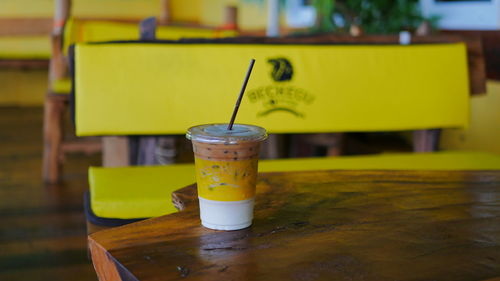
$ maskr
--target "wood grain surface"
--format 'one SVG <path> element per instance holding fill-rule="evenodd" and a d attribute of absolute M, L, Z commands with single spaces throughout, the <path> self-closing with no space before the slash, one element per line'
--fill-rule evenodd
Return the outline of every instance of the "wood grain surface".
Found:
<path fill-rule="evenodd" d="M 88 237 L 95 267 L 101 280 L 117 280 L 105 276 L 118 276 L 123 280 L 377 280 L 485 280 L 500 277 L 500 171 L 322 171 L 318 172 L 274 173 L 261 174 L 258 183 L 254 224 L 248 229 L 227 232 L 210 230 L 200 226 L 195 185 L 180 190 L 174 194 L 176 204 L 184 208 L 182 212 L 94 233 Z"/>

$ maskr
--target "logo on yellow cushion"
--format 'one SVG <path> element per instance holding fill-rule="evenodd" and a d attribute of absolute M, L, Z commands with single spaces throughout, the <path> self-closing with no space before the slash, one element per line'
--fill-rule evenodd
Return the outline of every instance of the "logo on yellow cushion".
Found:
<path fill-rule="evenodd" d="M 301 118 L 305 118 L 305 114 L 299 110 L 300 107 L 311 104 L 314 100 L 314 96 L 307 92 L 306 90 L 293 86 L 291 81 L 295 73 L 292 64 L 289 59 L 281 57 L 269 58 L 267 61 L 272 65 L 271 77 L 275 82 L 274 84 L 251 89 L 248 94 L 248 97 L 252 103 L 258 102 L 262 102 L 263 110 L 256 113 L 258 117 L 263 117 L 276 112 L 285 112 Z"/>
<path fill-rule="evenodd" d="M 285 58 L 276 58 L 272 59 L 268 59 L 268 62 L 273 65 L 273 69 L 271 75 L 274 80 L 278 82 L 288 81 L 292 79 L 293 73 L 293 68 L 289 60 Z"/>

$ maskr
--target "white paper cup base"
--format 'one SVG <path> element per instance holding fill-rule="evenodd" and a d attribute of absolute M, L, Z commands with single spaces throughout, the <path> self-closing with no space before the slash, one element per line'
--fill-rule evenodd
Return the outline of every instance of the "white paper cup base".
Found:
<path fill-rule="evenodd" d="M 199 197 L 200 211 L 200 216 L 202 223 L 202 225 L 208 228 L 218 230 L 236 230 L 248 227 L 252 224 L 254 204 L 254 198 L 238 201 L 218 201 L 210 200 Z"/>

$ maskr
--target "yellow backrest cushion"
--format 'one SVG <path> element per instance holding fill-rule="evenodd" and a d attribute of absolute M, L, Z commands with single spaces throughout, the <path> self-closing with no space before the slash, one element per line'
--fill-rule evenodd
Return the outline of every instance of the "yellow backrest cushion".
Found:
<path fill-rule="evenodd" d="M 183 134 L 188 127 L 198 124 L 228 121 L 250 59 L 255 57 L 256 63 L 236 122 L 261 125 L 273 133 L 372 131 L 454 127 L 466 127 L 468 120 L 468 84 L 466 52 L 464 44 L 350 46 L 344 45 L 284 45 L 210 44 L 109 43 L 111 44 L 77 44 L 75 59 L 76 128 L 79 135 Z"/>
<path fill-rule="evenodd" d="M 140 32 L 138 23 L 115 22 L 109 21 L 97 21 L 73 19 L 66 22 L 65 31 L 64 50 L 67 50 L 69 46 L 75 43 L 92 42 L 102 42 L 120 40 L 138 40 Z M 158 26 L 156 32 L 157 39 L 170 40 L 176 40 L 182 38 L 214 38 L 233 37 L 237 35 L 237 32 L 233 30 L 228 30 L 201 28 L 174 26 Z"/>

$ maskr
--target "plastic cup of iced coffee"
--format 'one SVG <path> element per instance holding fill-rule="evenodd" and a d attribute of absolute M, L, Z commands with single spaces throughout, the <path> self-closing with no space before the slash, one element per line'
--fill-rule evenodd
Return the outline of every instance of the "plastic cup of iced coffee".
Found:
<path fill-rule="evenodd" d="M 230 131 L 227 124 L 208 124 L 191 127 L 188 131 L 186 137 L 192 141 L 194 154 L 201 223 L 207 228 L 219 230 L 236 230 L 248 227 L 252 224 L 258 167 L 260 144 L 268 137 L 265 129 L 257 126 L 240 124 L 235 124 Z"/>

